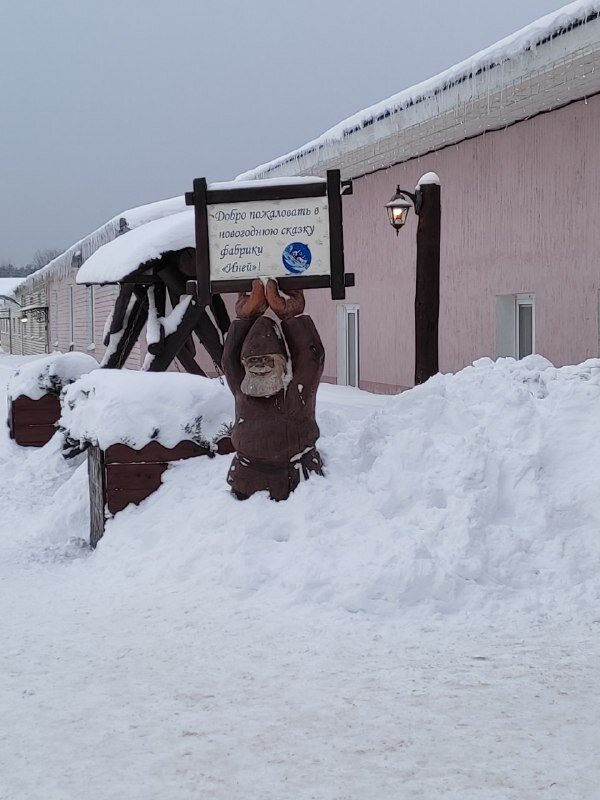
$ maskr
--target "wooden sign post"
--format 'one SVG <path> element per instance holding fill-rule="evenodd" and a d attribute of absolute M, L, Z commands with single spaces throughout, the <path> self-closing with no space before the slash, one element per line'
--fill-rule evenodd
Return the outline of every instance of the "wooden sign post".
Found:
<path fill-rule="evenodd" d="M 207 305 L 212 294 L 248 292 L 254 279 L 274 278 L 283 292 L 293 289 L 330 288 L 332 299 L 345 299 L 345 287 L 354 285 L 354 275 L 345 273 L 344 264 L 341 193 L 351 193 L 351 182 L 341 182 L 339 170 L 330 170 L 326 179 L 285 181 L 270 180 L 208 185 L 204 178 L 194 180 L 192 192 L 186 193 L 186 203 L 195 207 L 196 255 L 196 286 L 188 287 L 188 291 L 197 294 L 200 307 Z"/>

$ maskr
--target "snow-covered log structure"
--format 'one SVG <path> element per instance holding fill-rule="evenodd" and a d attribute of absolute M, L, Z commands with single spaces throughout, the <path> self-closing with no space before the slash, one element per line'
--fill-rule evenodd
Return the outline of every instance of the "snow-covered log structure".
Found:
<path fill-rule="evenodd" d="M 21 366 L 10 379 L 8 386 L 8 424 L 10 436 L 19 445 L 37 447 L 44 446 L 56 432 L 56 427 L 61 414 L 60 395 L 63 389 L 81 376 L 98 368 L 96 360 L 87 354 L 79 353 L 55 353 L 44 358 L 36 359 Z"/>
<path fill-rule="evenodd" d="M 91 512 L 90 543 L 93 548 L 103 534 L 106 518 L 120 511 L 131 503 L 138 504 L 160 487 L 162 475 L 171 462 L 203 455 L 211 456 L 228 451 L 222 440 L 234 417 L 233 398 L 221 380 L 177 373 L 153 374 L 128 370 L 106 370 L 98 369 L 68 387 L 63 396 L 62 415 L 58 424 L 65 437 L 65 455 L 70 456 L 87 450 Z"/>
<path fill-rule="evenodd" d="M 111 241 L 91 255 L 78 272 L 76 283 L 90 285 L 118 285 L 119 289 L 114 308 L 107 321 L 103 342 L 106 349 L 102 363 L 103 367 L 118 368 L 124 366 L 141 334 L 146 328 L 146 354 L 141 367 L 147 371 L 164 371 L 176 357 L 183 368 L 193 374 L 206 375 L 195 358 L 196 350 L 193 333 L 205 348 L 217 372 L 220 368 L 224 336 L 230 322 L 224 303 L 219 296 L 213 297 L 209 308 L 201 308 L 192 295 L 187 293 L 186 282 L 195 277 L 193 211 L 185 211 L 153 220 Z"/>

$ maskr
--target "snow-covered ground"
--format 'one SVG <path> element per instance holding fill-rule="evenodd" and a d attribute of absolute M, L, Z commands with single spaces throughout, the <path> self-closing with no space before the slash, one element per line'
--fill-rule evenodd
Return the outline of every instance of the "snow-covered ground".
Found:
<path fill-rule="evenodd" d="M 537 356 L 522 362 L 481 362 L 455 376 L 439 376 L 419 388 L 390 399 L 338 387 L 321 387 L 318 411 L 327 476 L 303 483 L 287 503 L 276 504 L 259 495 L 241 504 L 229 495 L 225 479 L 230 457 L 201 458 L 173 465 L 156 495 L 112 519 L 96 552 L 87 551 L 87 478 L 84 467 L 62 461 L 58 436 L 42 450 L 20 449 L 0 431 L 0 638 L 0 799 L 5 800 L 288 800 L 538 800 L 596 800 L 600 781 L 600 604 L 600 360 L 557 371 Z M 0 356 L 2 390 L 19 359 Z"/>

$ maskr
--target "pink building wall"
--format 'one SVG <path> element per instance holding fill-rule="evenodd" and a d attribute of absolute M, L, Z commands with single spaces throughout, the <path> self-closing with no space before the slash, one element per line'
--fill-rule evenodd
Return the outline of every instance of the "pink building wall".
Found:
<path fill-rule="evenodd" d="M 384 206 L 399 185 L 411 190 L 424 173 L 434 170 L 440 177 L 442 192 L 442 232 L 440 306 L 440 370 L 457 371 L 481 356 L 496 357 L 496 294 L 535 293 L 536 350 L 558 366 L 598 356 L 598 292 L 600 277 L 600 232 L 597 221 L 600 204 L 600 157 L 597 144 L 600 127 L 600 98 L 595 97 L 537 117 L 355 180 L 353 196 L 344 197 L 344 234 L 347 271 L 356 273 L 356 288 L 348 289 L 346 302 L 360 304 L 360 374 L 362 387 L 390 392 L 413 384 L 414 358 L 415 215 L 411 212 L 406 226 L 397 238 L 387 220 Z M 307 292 L 307 311 L 315 318 L 327 349 L 325 376 L 336 380 L 336 310 L 326 291 Z"/>
<path fill-rule="evenodd" d="M 535 118 L 354 180 L 354 195 L 344 197 L 344 236 L 347 271 L 356 274 L 356 287 L 347 290 L 346 303 L 358 303 L 360 310 L 360 375 L 362 388 L 390 392 L 412 385 L 414 369 L 414 310 L 416 217 L 412 211 L 398 238 L 390 227 L 384 207 L 398 185 L 411 190 L 423 174 L 433 170 L 440 176 L 442 191 L 442 221 L 440 335 L 440 370 L 457 371 L 481 356 L 496 357 L 496 296 L 524 293 L 535 294 L 535 350 L 559 366 L 599 355 L 598 307 L 600 234 L 597 223 L 597 210 L 600 206 L 600 157 L 597 151 L 597 133 L 600 128 L 600 98 L 594 97 Z M 49 279 L 50 345 L 68 351 L 70 342 L 68 288 L 73 285 L 75 349 L 86 351 L 89 347 L 89 288 L 76 285 L 74 273 Z M 336 381 L 336 307 L 327 290 L 306 291 L 307 311 L 314 317 L 326 347 L 325 380 Z M 113 308 L 117 287 L 94 287 L 95 357 L 103 356 L 102 335 L 106 318 Z M 144 345 L 137 345 L 126 366 L 139 370 L 145 354 Z M 199 345 L 197 360 L 211 374 L 215 368 Z M 227 298 L 231 309 L 234 297 Z"/>
<path fill-rule="evenodd" d="M 114 306 L 118 291 L 117 286 L 93 286 L 94 307 L 93 322 L 93 335 L 91 330 L 90 301 L 90 288 L 75 283 L 76 271 L 71 274 L 49 277 L 47 289 L 49 306 L 49 335 L 50 347 L 64 352 L 68 351 L 72 341 L 74 350 L 87 352 L 100 361 L 104 354 L 103 335 L 105 323 Z M 140 344 L 136 344 L 126 366 L 133 369 L 139 369 L 143 360 Z M 71 338 L 70 307 L 70 291 L 71 287 L 73 295 L 73 338 Z"/>

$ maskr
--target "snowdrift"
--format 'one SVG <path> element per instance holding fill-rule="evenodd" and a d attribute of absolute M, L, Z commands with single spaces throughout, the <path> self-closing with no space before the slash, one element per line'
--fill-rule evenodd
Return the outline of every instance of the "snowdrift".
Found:
<path fill-rule="evenodd" d="M 191 440 L 208 446 L 224 427 L 234 422 L 234 402 L 230 391 L 221 380 L 174 372 L 160 373 L 102 369 L 90 373 L 65 389 L 62 404 L 62 414 L 59 424 L 71 441 L 99 445 L 103 450 L 116 443 L 125 444 L 134 449 L 139 449 L 155 439 L 167 448 L 173 447 L 183 440 Z"/>
<path fill-rule="evenodd" d="M 72 383 L 85 374 L 98 369 L 98 363 L 92 356 L 79 352 L 74 351 L 65 353 L 55 352 L 49 355 L 35 358 L 20 366 L 18 370 L 13 374 L 8 383 L 8 399 L 14 399 L 22 395 L 36 401 L 48 393 L 60 394 L 63 388 Z"/>
<path fill-rule="evenodd" d="M 318 416 L 326 475 L 303 483 L 287 503 L 275 503 L 260 495 L 241 503 L 230 496 L 225 478 L 231 457 L 197 459 L 177 464 L 165 473 L 161 489 L 137 508 L 130 507 L 108 522 L 104 539 L 82 568 L 139 575 L 149 581 L 202 584 L 207 591 L 265 605 L 324 604 L 348 611 L 388 615 L 490 615 L 508 622 L 512 615 L 555 616 L 594 620 L 600 593 L 600 462 L 597 451 L 600 434 L 600 359 L 558 369 L 537 355 L 521 361 L 485 359 L 455 375 L 438 375 L 422 386 L 395 397 L 374 396 L 352 389 L 323 385 L 319 391 Z M 56 473 L 69 477 L 49 494 L 46 508 L 28 528 L 36 531 L 35 544 L 60 548 L 75 537 L 85 537 L 87 505 L 85 465 L 73 473 L 57 466 Z M 52 442 L 43 454 L 14 457 L 10 463 L 29 480 L 36 471 L 32 459 L 59 460 L 59 448 Z"/>

